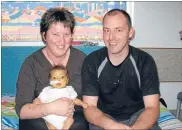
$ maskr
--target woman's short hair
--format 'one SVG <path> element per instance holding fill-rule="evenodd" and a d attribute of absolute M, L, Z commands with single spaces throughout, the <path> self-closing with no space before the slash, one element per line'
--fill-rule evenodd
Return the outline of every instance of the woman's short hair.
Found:
<path fill-rule="evenodd" d="M 46 33 L 51 25 L 54 23 L 60 22 L 64 24 L 65 27 L 69 27 L 71 31 L 72 35 L 73 34 L 75 25 L 75 22 L 74 15 L 66 9 L 65 8 L 55 7 L 56 8 L 51 8 L 46 11 L 43 15 L 41 19 L 40 26 L 40 31 L 41 37 L 43 42 L 46 43 L 44 39 L 43 33 Z"/>

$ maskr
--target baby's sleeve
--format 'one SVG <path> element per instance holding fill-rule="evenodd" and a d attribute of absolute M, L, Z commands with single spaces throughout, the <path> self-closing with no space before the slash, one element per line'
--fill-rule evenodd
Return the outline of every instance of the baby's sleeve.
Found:
<path fill-rule="evenodd" d="M 39 95 L 38 98 L 40 99 L 41 103 L 47 103 L 45 102 L 49 99 L 47 99 L 48 97 L 47 92 L 50 88 L 51 87 L 46 87 L 46 89 L 45 87 Z"/>
<path fill-rule="evenodd" d="M 70 96 L 70 97 L 72 100 L 76 98 L 78 96 L 76 92 L 72 86 L 67 86 L 69 90 Z"/>

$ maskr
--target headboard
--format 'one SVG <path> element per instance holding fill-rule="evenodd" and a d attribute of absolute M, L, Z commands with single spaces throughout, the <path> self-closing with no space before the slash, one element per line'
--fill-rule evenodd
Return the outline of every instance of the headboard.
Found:
<path fill-rule="evenodd" d="M 2 93 L 6 93 L 15 94 L 16 92 L 16 82 L 17 78 L 21 65 L 26 57 L 32 53 L 33 52 L 41 48 L 36 46 L 32 47 L 27 47 L 17 46 L 15 47 L 2 47 L 2 89 Z M 144 49 L 146 48 L 140 48 L 143 50 L 151 54 L 156 62 L 159 74 L 160 83 L 161 82 L 182 82 L 182 48 L 180 49 L 164 49 L 150 48 Z M 102 48 L 102 46 L 73 46 L 76 48 L 88 54 L 95 50 Z"/>
<path fill-rule="evenodd" d="M 27 47 L 17 46 L 15 47 L 2 47 L 1 51 L 2 51 L 2 86 L 2 93 L 13 94 L 17 93 L 16 92 L 16 82 L 20 68 L 22 64 L 26 57 L 32 53 L 33 52 L 41 48 L 41 47 L 34 46 L 34 47 L 31 46 Z M 77 48 L 87 54 L 88 54 L 93 51 L 98 49 L 102 47 L 100 46 L 75 46 L 73 47 Z"/>

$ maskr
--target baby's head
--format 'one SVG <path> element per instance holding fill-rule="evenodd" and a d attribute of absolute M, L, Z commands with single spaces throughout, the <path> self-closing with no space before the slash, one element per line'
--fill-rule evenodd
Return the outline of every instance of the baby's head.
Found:
<path fill-rule="evenodd" d="M 68 77 L 68 73 L 66 68 L 62 66 L 57 66 L 52 69 L 51 70 L 49 75 L 50 85 L 54 88 L 65 88 L 68 83 L 69 79 Z"/>

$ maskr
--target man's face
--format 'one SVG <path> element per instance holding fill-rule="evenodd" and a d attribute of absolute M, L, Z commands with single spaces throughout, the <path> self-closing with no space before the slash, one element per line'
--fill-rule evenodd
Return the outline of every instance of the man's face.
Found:
<path fill-rule="evenodd" d="M 107 15 L 104 20 L 103 23 L 103 39 L 108 50 L 109 55 L 120 54 L 125 50 L 128 49 L 129 39 L 129 38 L 133 36 L 133 28 L 129 29 L 126 18 L 125 17 L 122 13 L 118 13 L 114 15 Z"/>
<path fill-rule="evenodd" d="M 68 79 L 67 72 L 64 70 L 59 70 L 55 69 L 57 70 L 52 70 L 50 73 L 50 79 L 51 83 L 53 80 L 53 82 L 56 81 L 56 83 L 52 84 L 52 87 L 55 88 L 62 88 L 66 87 L 66 86 L 68 83 Z"/>

